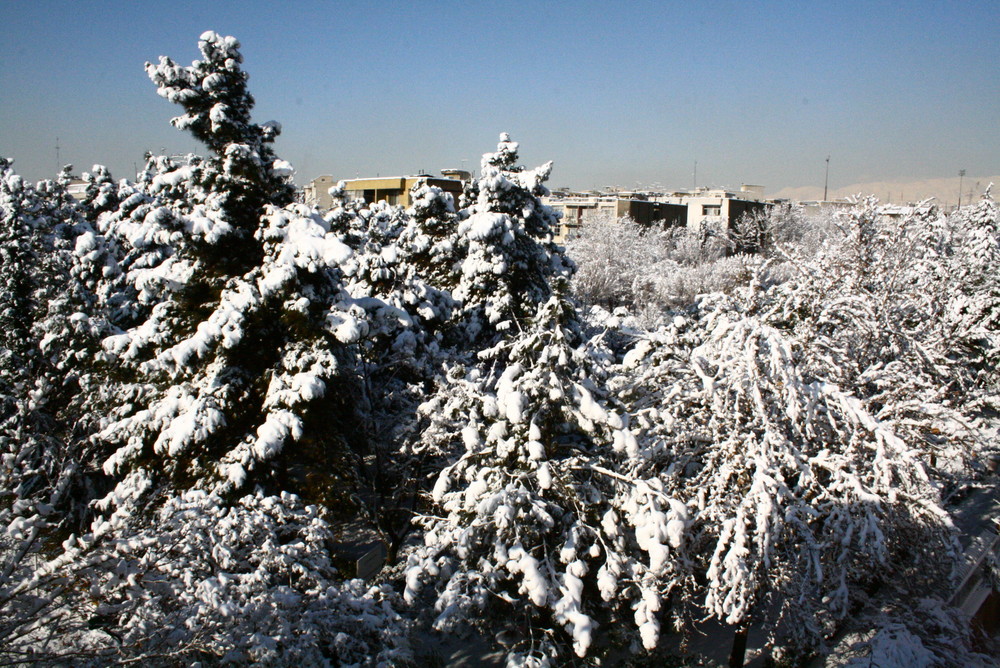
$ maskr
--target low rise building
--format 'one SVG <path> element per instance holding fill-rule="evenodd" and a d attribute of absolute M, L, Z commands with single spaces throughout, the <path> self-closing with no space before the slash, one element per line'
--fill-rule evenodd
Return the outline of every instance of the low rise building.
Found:
<path fill-rule="evenodd" d="M 657 196 L 655 200 L 685 206 L 687 210 L 686 224 L 689 228 L 698 229 L 704 226 L 711 226 L 727 229 L 731 227 L 743 216 L 759 212 L 763 214 L 772 204 L 764 199 L 764 186 L 742 185 L 739 191 L 732 191 L 727 189 L 700 187 L 690 191 L 678 191 Z"/>
<path fill-rule="evenodd" d="M 686 224 L 687 208 L 680 205 L 625 196 L 621 194 L 599 195 L 567 194 L 557 193 L 543 201 L 563 216 L 555 236 L 557 241 L 564 241 L 583 225 L 590 221 L 603 217 L 609 218 L 613 220 L 627 216 L 641 225 L 662 227 L 681 226 Z"/>
<path fill-rule="evenodd" d="M 350 199 L 361 199 L 368 203 L 384 201 L 392 205 L 401 205 L 408 208 L 411 204 L 410 191 L 418 182 L 423 181 L 429 185 L 438 187 L 447 192 L 451 192 L 456 199 L 461 194 L 463 187 L 463 182 L 455 179 L 433 177 L 425 174 L 420 174 L 413 176 L 367 178 L 346 180 L 344 188 L 346 196 Z"/>
<path fill-rule="evenodd" d="M 423 181 L 429 185 L 438 187 L 454 196 L 456 201 L 463 190 L 464 182 L 460 179 L 436 177 L 426 174 L 420 174 L 409 176 L 361 178 L 344 180 L 344 191 L 348 199 L 360 199 L 368 203 L 384 201 L 392 205 L 400 205 L 408 208 L 412 203 L 409 192 L 418 182 Z M 331 175 L 323 175 L 314 179 L 303 188 L 305 204 L 313 205 L 322 210 L 331 208 L 334 203 L 329 191 L 339 183 Z M 457 170 L 444 170 L 455 174 Z M 458 174 L 468 174 L 459 170 Z"/>
<path fill-rule="evenodd" d="M 316 207 L 321 210 L 326 210 L 332 207 L 332 197 L 328 191 L 338 183 L 332 175 L 322 175 L 315 178 L 303 187 L 303 199 L 305 204 Z"/>

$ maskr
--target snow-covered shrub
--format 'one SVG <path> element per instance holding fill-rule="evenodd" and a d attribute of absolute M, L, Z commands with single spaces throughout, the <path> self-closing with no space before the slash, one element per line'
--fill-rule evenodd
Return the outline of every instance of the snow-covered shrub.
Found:
<path fill-rule="evenodd" d="M 956 285 L 945 308 L 943 319 L 947 334 L 967 365 L 967 372 L 974 376 L 969 381 L 981 386 L 996 389 L 998 379 L 996 371 L 1000 363 L 1000 280 L 996 268 L 1000 261 L 1000 208 L 992 197 L 989 187 L 976 205 L 963 208 L 952 217 L 955 251 L 945 270 Z"/>
<path fill-rule="evenodd" d="M 714 295 L 701 300 L 697 314 L 679 318 L 624 357 L 623 374 L 617 382 L 640 430 L 640 452 L 625 475 L 632 480 L 653 479 L 660 493 L 684 510 L 683 550 L 664 552 L 651 590 L 675 594 L 670 611 L 679 626 L 696 614 L 698 606 L 728 624 L 761 623 L 773 633 L 771 641 L 810 650 L 843 618 L 866 586 L 881 579 L 901 576 L 934 578 L 947 576 L 950 520 L 939 504 L 939 496 L 915 450 L 867 409 L 861 400 L 832 382 L 807 376 L 797 362 L 799 343 L 748 310 L 744 300 Z"/>
<path fill-rule="evenodd" d="M 863 400 L 865 408 L 925 455 L 927 462 L 948 473 L 962 475 L 979 456 L 983 446 L 979 434 L 978 415 L 984 404 L 996 401 L 978 387 L 976 367 L 982 365 L 982 354 L 995 346 L 995 320 L 990 324 L 990 302 L 979 280 L 969 280 L 968 245 L 956 236 L 951 223 L 932 209 L 897 221 L 881 215 L 876 199 L 868 199 L 840 216 L 840 232 L 815 256 L 788 256 L 793 276 L 764 300 L 765 319 L 787 330 L 802 345 L 801 362 L 804 375 L 829 381 Z"/>
<path fill-rule="evenodd" d="M 746 214 L 734 221 L 727 234 L 729 246 L 735 253 L 757 254 L 768 258 L 780 255 L 790 248 L 806 253 L 815 253 L 830 234 L 833 225 L 830 213 L 823 211 L 808 217 L 800 206 L 789 203 L 779 203 L 762 210 L 757 210 Z"/>
<path fill-rule="evenodd" d="M 962 611 L 945 606 L 939 599 L 923 597 L 917 592 L 904 592 L 902 587 L 892 591 L 897 599 L 873 611 L 861 615 L 850 623 L 843 638 L 826 659 L 826 665 L 859 668 L 875 666 L 958 666 L 973 668 L 984 668 L 995 665 L 995 651 L 992 656 L 975 651 L 970 645 L 969 619 Z"/>
<path fill-rule="evenodd" d="M 696 266 L 713 262 L 727 255 L 731 249 L 730 241 L 724 229 L 708 226 L 702 226 L 697 228 L 681 227 L 672 228 L 664 232 L 664 240 L 668 257 L 675 262 L 684 266 Z"/>
<path fill-rule="evenodd" d="M 72 271 L 74 249 L 94 234 L 64 187 L 69 181 L 68 167 L 57 181 L 43 181 L 32 187 L 15 174 L 9 161 L 0 159 L 0 621 L 0 646 L 15 658 L 28 649 L 45 656 L 47 640 L 61 638 L 70 623 L 65 603 L 59 597 L 69 581 L 65 572 L 39 572 L 39 566 L 59 551 L 61 541 L 85 521 L 96 477 L 92 469 L 95 456 L 86 441 L 94 418 L 82 400 L 92 388 L 90 364 L 101 330 L 91 316 L 92 296 L 85 283 Z"/>
<path fill-rule="evenodd" d="M 650 267 L 643 275 L 637 291 L 646 302 L 654 304 L 661 312 L 686 308 L 695 302 L 700 295 L 719 292 L 728 294 L 738 287 L 746 285 L 763 261 L 758 255 L 732 255 L 690 265 L 678 262 L 668 257 Z"/>
<path fill-rule="evenodd" d="M 645 290 L 650 280 L 650 272 L 669 252 L 661 231 L 639 225 L 628 217 L 616 219 L 609 216 L 601 216 L 587 222 L 567 243 L 566 252 L 578 267 L 572 282 L 574 294 L 586 304 L 601 305 L 609 309 L 621 306 L 641 308 Z"/>
<path fill-rule="evenodd" d="M 567 244 L 567 252 L 578 267 L 573 279 L 574 294 L 586 304 L 612 308 L 625 306 L 649 327 L 668 311 L 685 308 L 694 302 L 698 295 L 714 292 L 728 292 L 746 283 L 763 260 L 760 255 L 730 254 L 731 240 L 709 229 L 692 230 L 685 228 L 662 230 L 641 226 L 626 218 L 615 219 L 604 217 L 588 222 Z"/>
<path fill-rule="evenodd" d="M 394 610 L 395 595 L 388 586 L 369 586 L 359 580 L 341 581 L 332 563 L 328 545 L 334 537 L 316 506 L 305 506 L 293 495 L 266 496 L 257 491 L 229 504 L 213 494 L 192 490 L 166 501 L 142 527 L 111 540 L 86 557 L 94 564 L 89 583 L 96 604 L 89 626 L 105 633 L 105 647 L 97 652 L 98 657 L 155 663 L 193 661 L 265 665 L 386 665 L 409 658 L 406 623 Z"/>

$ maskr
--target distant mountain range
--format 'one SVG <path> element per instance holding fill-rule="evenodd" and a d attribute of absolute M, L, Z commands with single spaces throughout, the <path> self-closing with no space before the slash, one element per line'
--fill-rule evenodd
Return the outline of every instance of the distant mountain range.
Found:
<path fill-rule="evenodd" d="M 885 181 L 858 183 L 829 190 L 828 199 L 844 198 L 859 194 L 866 195 L 873 194 L 886 203 L 902 203 L 915 202 L 933 197 L 938 205 L 947 207 L 955 205 L 958 200 L 960 177 L 956 177 L 906 181 Z M 963 204 L 978 200 L 991 182 L 995 184 L 992 193 L 994 198 L 1000 197 L 1000 175 L 987 177 L 966 175 L 961 181 Z M 811 186 L 785 188 L 776 192 L 767 194 L 767 198 L 784 198 L 798 201 L 823 199 L 823 187 Z"/>

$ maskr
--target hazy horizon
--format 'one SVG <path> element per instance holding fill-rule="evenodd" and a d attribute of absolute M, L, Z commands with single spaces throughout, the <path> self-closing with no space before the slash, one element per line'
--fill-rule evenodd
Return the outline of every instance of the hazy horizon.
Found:
<path fill-rule="evenodd" d="M 770 197 L 791 188 L 823 188 L 827 155 L 831 192 L 859 183 L 911 183 L 955 177 L 963 168 L 971 178 L 1000 173 L 997 68 L 1000 50 L 993 33 L 998 11 L 993 3 L 843 3 L 823 8 L 781 3 L 632 3 L 611 11 L 602 3 L 425 6 L 390 2 L 371 7 L 361 3 L 275 5 L 259 2 L 155 6 L 80 2 L 38 2 L 5 4 L 0 75 L 0 155 L 15 159 L 15 170 L 31 180 L 53 176 L 64 162 L 81 172 L 105 163 L 116 177 L 131 177 L 144 152 L 205 152 L 168 122 L 181 110 L 158 97 L 142 66 L 165 54 L 184 66 L 198 57 L 197 38 L 206 29 L 240 38 L 258 122 L 276 119 L 285 127 L 275 150 L 295 166 L 299 185 L 323 173 L 341 177 L 478 167 L 481 154 L 493 149 L 502 130 L 521 143 L 524 165 L 556 161 L 550 188 L 686 188 L 695 185 L 764 184 Z"/>

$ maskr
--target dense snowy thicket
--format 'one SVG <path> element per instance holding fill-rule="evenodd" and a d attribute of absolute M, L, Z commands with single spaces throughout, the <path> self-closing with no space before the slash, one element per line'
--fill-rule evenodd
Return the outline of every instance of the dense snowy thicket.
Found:
<path fill-rule="evenodd" d="M 837 650 L 856 661 L 899 658 L 968 666 L 983 661 L 947 600 L 957 543 L 949 496 L 988 474 L 986 463 L 996 455 L 1000 342 L 1000 212 L 988 192 L 979 203 L 946 216 L 929 205 L 902 219 L 887 217 L 872 199 L 817 222 L 794 210 L 774 210 L 721 231 L 654 230 L 611 219 L 587 225 L 565 250 L 552 241 L 556 215 L 541 202 L 552 163 L 530 170 L 518 165 L 518 145 L 505 134 L 459 200 L 423 182 L 413 190 L 411 208 L 352 200 L 335 187 L 333 209 L 319 212 L 295 201 L 291 166 L 273 152 L 278 123 L 256 124 L 237 40 L 208 32 L 199 41 L 202 58 L 185 67 L 165 57 L 146 68 L 160 95 L 184 109 L 172 123 L 205 143 L 209 156 L 151 157 L 133 183 L 95 166 L 79 201 L 66 195 L 69 175 L 29 185 L 0 159 L 0 655 L 5 662 L 409 665 L 432 660 L 432 636 L 471 628 L 506 652 L 509 665 L 560 665 L 679 651 L 709 617 L 735 635 L 734 657 L 751 626 L 765 631 L 770 657 L 793 665 L 828 651 L 847 617 L 870 621 L 871 632 Z M 356 551 L 381 540 L 391 565 L 372 583 L 353 579 Z"/>

